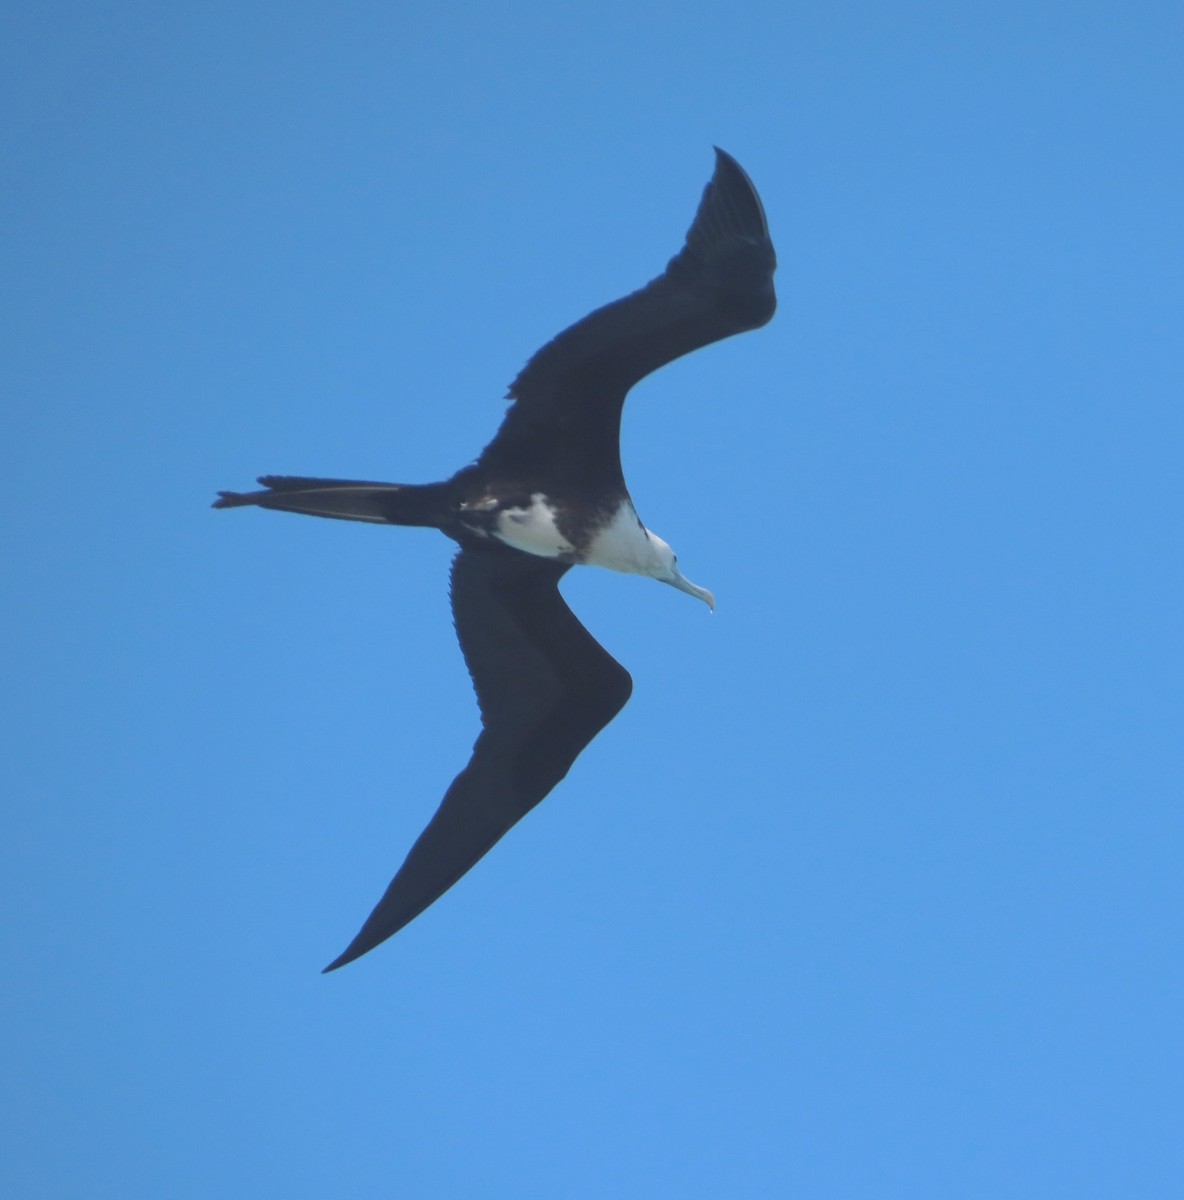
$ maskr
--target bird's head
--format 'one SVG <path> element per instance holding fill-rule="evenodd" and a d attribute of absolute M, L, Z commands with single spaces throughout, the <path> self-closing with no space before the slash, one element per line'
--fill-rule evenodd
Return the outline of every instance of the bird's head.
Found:
<path fill-rule="evenodd" d="M 654 545 L 655 550 L 653 567 L 650 573 L 653 578 L 670 585 L 703 601 L 713 612 L 715 605 L 714 596 L 710 591 L 691 582 L 682 574 L 678 567 L 677 556 L 669 545 L 650 531 L 649 536 Z"/>

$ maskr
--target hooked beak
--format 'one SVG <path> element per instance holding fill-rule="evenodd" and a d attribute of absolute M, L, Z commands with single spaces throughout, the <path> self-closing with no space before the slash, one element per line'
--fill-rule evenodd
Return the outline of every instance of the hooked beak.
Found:
<path fill-rule="evenodd" d="M 697 598 L 707 604 L 710 610 L 714 611 L 715 603 L 713 594 L 708 590 L 692 583 L 675 569 L 671 577 L 661 579 L 661 581 L 670 585 Z"/>

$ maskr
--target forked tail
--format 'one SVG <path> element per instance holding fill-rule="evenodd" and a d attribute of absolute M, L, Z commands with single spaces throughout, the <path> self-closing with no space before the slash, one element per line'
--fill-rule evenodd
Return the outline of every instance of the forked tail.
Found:
<path fill-rule="evenodd" d="M 444 484 L 408 485 L 365 481 L 270 475 L 257 478 L 265 490 L 243 493 L 221 490 L 213 508 L 252 506 L 331 518 L 401 525 L 438 527 L 448 511 Z"/>

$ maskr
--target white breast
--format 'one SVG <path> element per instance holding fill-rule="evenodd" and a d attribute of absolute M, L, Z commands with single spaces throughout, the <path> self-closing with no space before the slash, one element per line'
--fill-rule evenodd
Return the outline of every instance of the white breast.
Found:
<path fill-rule="evenodd" d="M 597 533 L 588 546 L 581 561 L 624 573 L 658 576 L 667 573 L 674 557 L 668 544 L 643 526 L 631 502 L 626 500 L 620 506 L 610 522 Z"/>
<path fill-rule="evenodd" d="M 529 507 L 507 508 L 498 514 L 495 536 L 503 542 L 518 550 L 544 557 L 557 557 L 573 553 L 574 548 L 560 532 L 557 527 L 554 513 L 543 493 L 533 493 Z"/>

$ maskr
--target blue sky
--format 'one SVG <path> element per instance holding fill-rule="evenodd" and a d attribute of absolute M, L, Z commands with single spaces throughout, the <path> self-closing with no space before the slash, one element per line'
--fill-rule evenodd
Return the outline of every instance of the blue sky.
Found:
<path fill-rule="evenodd" d="M 5 1092 L 0 1190 L 20 1198 L 792 1196 L 796 1198 L 1177 1196 L 1182 1186 L 1181 439 L 1184 164 L 1181 9 L 1166 4 L 503 4 L 77 5 L 9 6 L 0 43 L 4 245 L 0 377 L 5 432 L 3 849 Z M 575 571 L 564 590 L 584 622 L 634 674 L 635 698 L 551 797 L 439 903 L 378 952 L 328 978 L 318 972 L 354 934 L 471 747 L 478 720 L 444 601 L 450 545 L 439 535 L 207 508 L 217 487 L 241 488 L 264 471 L 417 481 L 443 477 L 475 455 L 497 426 L 505 386 L 534 349 L 573 319 L 653 277 L 677 249 L 712 165 L 712 143 L 732 151 L 760 187 L 780 256 L 775 323 L 680 361 L 637 388 L 626 414 L 623 454 L 639 512 L 718 599 L 717 613 L 644 580 Z"/>

